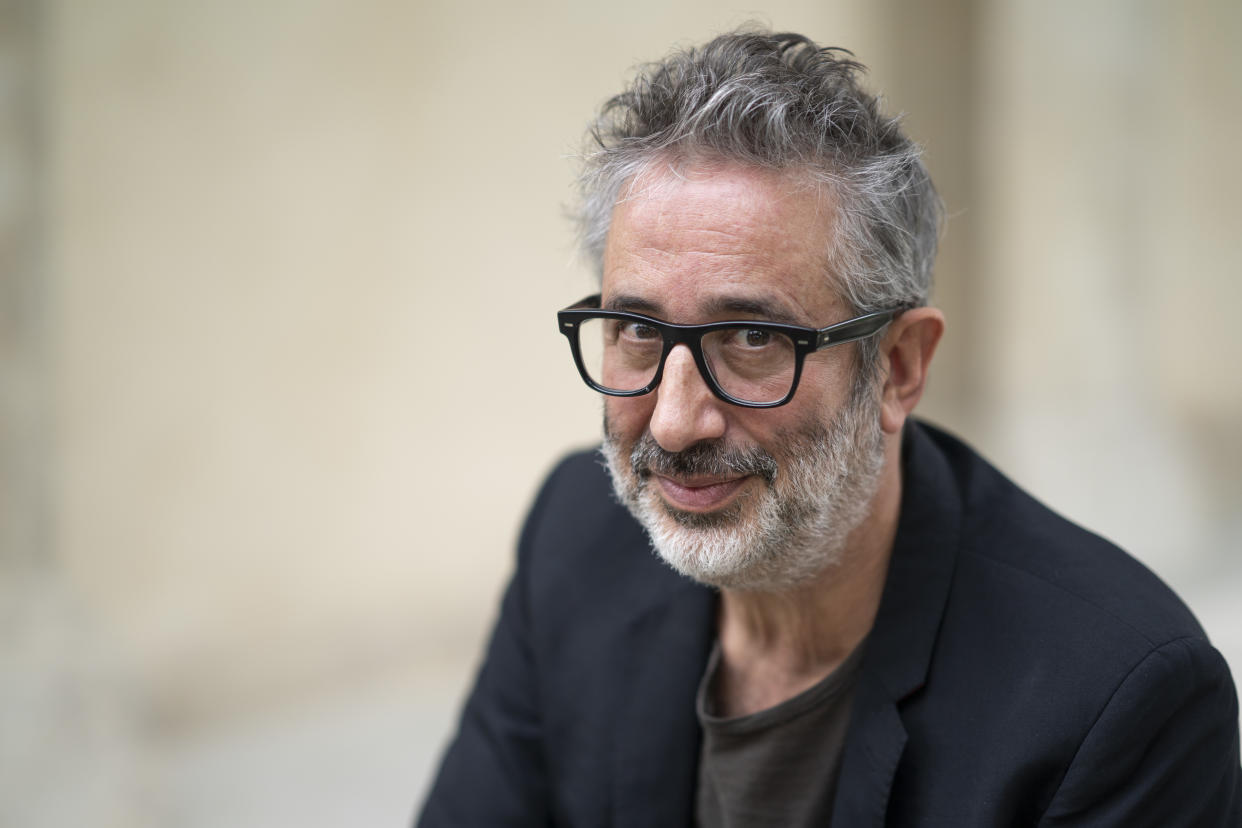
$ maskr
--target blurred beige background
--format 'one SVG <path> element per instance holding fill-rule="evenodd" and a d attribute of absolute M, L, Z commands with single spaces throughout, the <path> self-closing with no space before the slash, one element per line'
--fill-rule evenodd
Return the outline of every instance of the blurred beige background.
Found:
<path fill-rule="evenodd" d="M 0 1 L 0 823 L 13 826 L 400 825 L 409 822 L 451 725 L 507 574 L 520 517 L 542 473 L 566 450 L 595 441 L 600 403 L 578 380 L 552 314 L 591 289 L 560 208 L 570 199 L 571 155 L 589 116 L 637 63 L 754 18 L 854 50 L 922 143 L 952 216 L 938 269 L 938 299 L 950 320 L 924 413 L 968 438 L 1044 501 L 1131 549 L 1186 596 L 1237 673 L 1242 675 L 1242 383 L 1241 280 L 1242 5 L 1230 0 L 818 0 L 767 2 L 506 3 L 259 0 L 245 3 Z"/>

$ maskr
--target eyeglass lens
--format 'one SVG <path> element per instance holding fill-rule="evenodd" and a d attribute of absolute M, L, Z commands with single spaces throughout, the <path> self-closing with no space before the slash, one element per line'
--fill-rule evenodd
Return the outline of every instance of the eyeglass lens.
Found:
<path fill-rule="evenodd" d="M 791 390 L 796 364 L 796 351 L 793 341 L 786 334 L 762 328 L 741 325 L 708 332 L 701 338 L 701 347 L 713 379 L 726 394 L 743 402 L 768 403 L 783 399 Z M 609 390 L 623 392 L 638 390 L 651 382 L 658 368 L 664 344 L 660 330 L 636 320 L 605 318 L 594 318 L 580 323 L 579 342 L 584 366 L 594 382 Z"/>

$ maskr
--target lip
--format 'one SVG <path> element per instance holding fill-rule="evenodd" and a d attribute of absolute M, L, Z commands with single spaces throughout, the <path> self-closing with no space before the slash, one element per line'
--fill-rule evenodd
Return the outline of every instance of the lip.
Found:
<path fill-rule="evenodd" d="M 727 505 L 748 480 L 749 476 L 722 479 L 716 478 L 709 479 L 677 480 L 656 474 L 654 478 L 658 483 L 664 498 L 670 506 L 682 511 L 706 513 L 719 509 Z"/>

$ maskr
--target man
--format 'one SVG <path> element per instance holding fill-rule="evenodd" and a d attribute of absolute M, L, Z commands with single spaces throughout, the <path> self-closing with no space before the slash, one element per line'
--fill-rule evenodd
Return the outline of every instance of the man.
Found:
<path fill-rule="evenodd" d="M 573 825 L 1098 826 L 1242 825 L 1236 694 L 1226 666 L 1186 607 L 1148 571 L 1115 547 L 1045 510 L 952 437 L 911 419 L 945 322 L 926 302 L 942 209 L 916 148 L 857 83 L 858 65 L 799 36 L 740 31 L 648 67 L 603 110 L 582 180 L 582 239 L 601 271 L 601 292 L 559 313 L 558 322 L 585 382 L 605 395 L 605 471 L 592 455 L 573 456 L 552 473 L 531 511 L 490 649 L 421 819 L 421 826 Z"/>

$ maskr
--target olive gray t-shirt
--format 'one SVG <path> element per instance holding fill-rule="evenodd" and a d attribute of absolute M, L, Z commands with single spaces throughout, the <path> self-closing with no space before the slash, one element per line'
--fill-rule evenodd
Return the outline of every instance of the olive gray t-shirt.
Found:
<path fill-rule="evenodd" d="M 721 719 L 715 714 L 714 691 L 720 658 L 720 643 L 715 645 L 697 693 L 696 710 L 703 733 L 696 797 L 696 825 L 700 828 L 794 828 L 829 825 L 840 762 L 864 646 L 860 644 L 832 673 L 811 688 L 775 706 L 749 715 Z"/>

